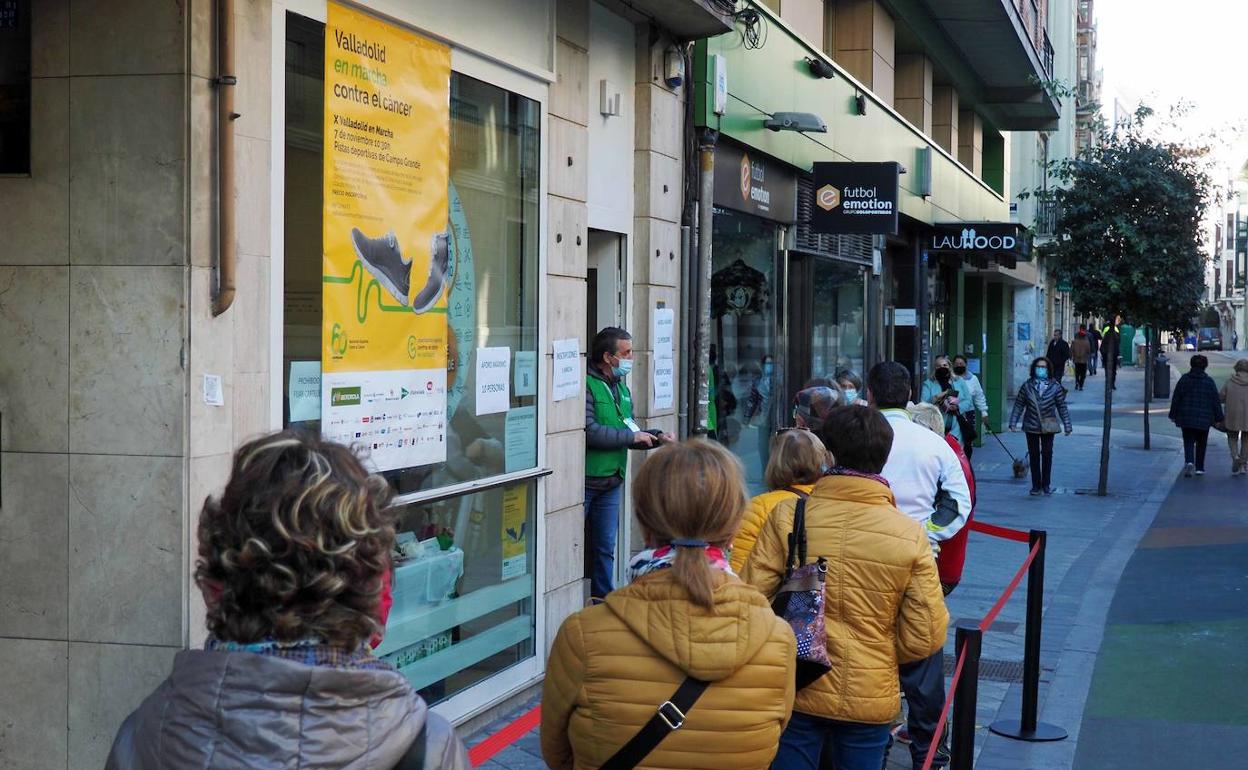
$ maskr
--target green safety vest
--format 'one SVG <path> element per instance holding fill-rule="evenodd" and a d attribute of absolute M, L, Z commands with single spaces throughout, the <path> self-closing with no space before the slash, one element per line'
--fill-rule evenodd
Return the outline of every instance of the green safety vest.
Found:
<path fill-rule="evenodd" d="M 622 380 L 617 384 L 619 402 L 614 396 L 609 385 L 597 377 L 587 376 L 587 386 L 594 399 L 595 421 L 604 426 L 616 428 L 629 428 L 625 421 L 633 418 L 633 408 L 631 394 L 628 388 Z M 586 448 L 586 477 L 600 477 L 623 476 L 627 465 L 628 447 L 616 449 L 604 450 Z"/>
<path fill-rule="evenodd" d="M 709 371 L 708 394 L 709 401 L 708 406 L 708 413 L 707 428 L 708 432 L 713 432 L 717 431 L 717 402 L 718 392 L 716 376 L 713 368 Z"/>

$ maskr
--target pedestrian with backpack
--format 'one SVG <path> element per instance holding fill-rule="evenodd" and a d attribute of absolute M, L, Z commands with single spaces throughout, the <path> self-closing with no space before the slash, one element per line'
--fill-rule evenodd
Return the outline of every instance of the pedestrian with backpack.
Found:
<path fill-rule="evenodd" d="M 559 629 L 549 656 L 542 700 L 541 745 L 544 759 L 551 770 L 625 770 L 629 768 L 704 768 L 752 770 L 769 766 L 791 714 L 795 685 L 796 645 L 792 629 L 775 614 L 761 594 L 734 575 L 725 554 L 740 524 L 747 500 L 741 464 L 727 449 L 711 441 L 696 440 L 660 448 L 643 464 L 633 483 L 634 512 L 647 547 L 629 562 L 630 583 L 608 594 L 604 602 L 570 615 Z"/>
<path fill-rule="evenodd" d="M 206 603 L 209 637 L 205 648 L 178 652 L 170 675 L 121 725 L 105 770 L 207 770 L 242 767 L 267 770 L 295 767 L 340 768 L 344 770 L 469 770 L 467 754 L 447 720 L 431 712 L 404 675 L 372 655 L 368 640 L 383 631 L 395 533 L 389 484 L 367 472 L 352 450 L 302 432 L 288 431 L 253 440 L 235 452 L 231 476 L 222 496 L 206 501 L 199 519 L 195 579 Z"/>

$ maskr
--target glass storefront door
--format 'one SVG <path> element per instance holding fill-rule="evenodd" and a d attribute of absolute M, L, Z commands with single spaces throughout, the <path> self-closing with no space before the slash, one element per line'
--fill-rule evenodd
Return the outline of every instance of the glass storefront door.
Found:
<path fill-rule="evenodd" d="M 768 445 L 775 428 L 783 421 L 784 388 L 781 365 L 780 305 L 783 299 L 778 250 L 779 228 L 774 222 L 718 208 L 714 214 L 711 318 L 717 409 L 716 438 L 741 458 L 751 496 L 766 490 L 763 476 L 768 457 Z"/>

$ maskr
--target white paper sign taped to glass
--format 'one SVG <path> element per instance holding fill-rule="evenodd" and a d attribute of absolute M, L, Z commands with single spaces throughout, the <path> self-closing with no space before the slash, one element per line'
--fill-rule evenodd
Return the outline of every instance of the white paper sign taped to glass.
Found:
<path fill-rule="evenodd" d="M 674 362 L 673 358 L 660 359 L 656 358 L 653 362 L 652 393 L 652 407 L 656 410 L 671 409 L 674 405 Z"/>
<path fill-rule="evenodd" d="M 537 466 L 537 447 L 536 408 L 532 406 L 511 409 L 507 413 L 505 423 L 504 447 L 505 453 L 505 464 L 504 471 L 508 473 L 529 469 Z"/>
<path fill-rule="evenodd" d="M 321 415 L 321 365 L 319 360 L 312 361 L 291 361 L 288 389 L 288 401 L 289 423 L 319 420 Z"/>
<path fill-rule="evenodd" d="M 657 308 L 653 311 L 652 326 L 652 334 L 653 354 L 656 359 L 668 360 L 674 358 L 674 330 L 675 314 L 672 308 Z"/>
<path fill-rule="evenodd" d="M 553 359 L 552 400 L 557 402 L 583 394 L 586 387 L 581 375 L 579 340 L 574 338 L 553 341 Z"/>
<path fill-rule="evenodd" d="M 517 351 L 515 355 L 513 388 L 516 396 L 536 396 L 536 379 L 537 357 L 536 351 Z"/>
<path fill-rule="evenodd" d="M 511 349 L 506 347 L 477 348 L 476 363 L 476 412 L 477 416 L 506 412 L 510 406 Z"/>

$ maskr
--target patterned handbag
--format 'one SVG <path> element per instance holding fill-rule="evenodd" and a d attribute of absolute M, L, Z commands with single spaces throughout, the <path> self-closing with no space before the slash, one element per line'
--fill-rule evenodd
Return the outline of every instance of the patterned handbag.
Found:
<path fill-rule="evenodd" d="M 825 622 L 825 585 L 827 570 L 826 558 L 820 557 L 815 564 L 806 564 L 807 548 L 805 514 L 807 499 L 798 499 L 795 513 L 793 531 L 789 536 L 785 578 L 772 602 L 773 611 L 791 625 L 797 641 L 796 687 L 800 690 L 829 672 L 832 666 L 828 655 Z"/>

